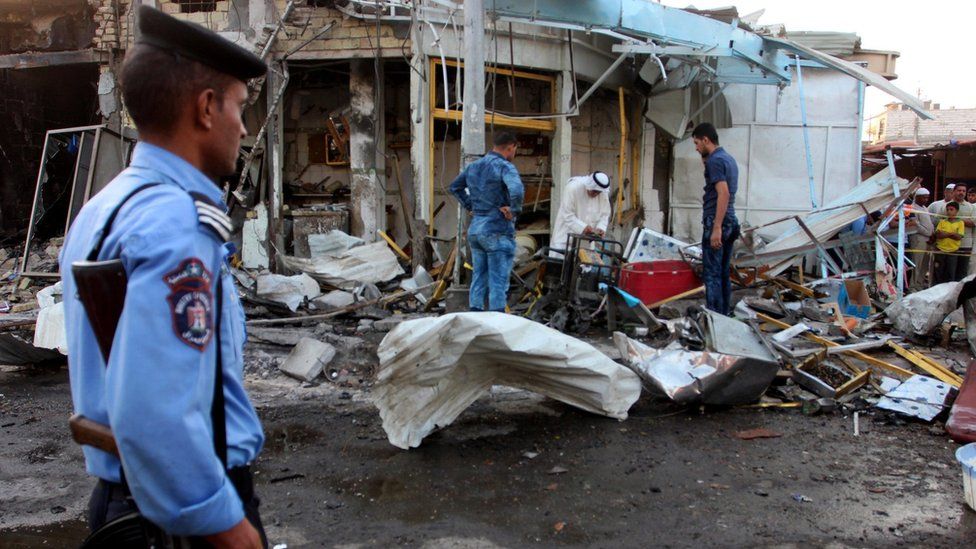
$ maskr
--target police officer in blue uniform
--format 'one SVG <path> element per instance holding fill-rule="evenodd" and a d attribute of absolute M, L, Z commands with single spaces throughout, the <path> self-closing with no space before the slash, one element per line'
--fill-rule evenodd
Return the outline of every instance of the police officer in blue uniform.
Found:
<path fill-rule="evenodd" d="M 247 97 L 246 80 L 265 74 L 266 66 L 257 57 L 213 33 L 144 6 L 139 11 L 140 32 L 122 67 L 121 80 L 124 100 L 140 134 L 129 167 L 87 203 L 71 227 L 61 257 L 72 399 L 77 413 L 112 428 L 120 458 L 89 446 L 83 447 L 88 472 L 99 479 L 90 500 L 89 519 L 93 530 L 134 509 L 169 535 L 190 537 L 194 543 L 219 547 L 266 547 L 249 468 L 265 441 L 260 423 L 243 385 L 244 316 L 228 268 L 230 224 L 216 180 L 234 173 L 241 139 L 247 134 L 241 118 Z M 124 304 L 106 361 L 100 352 L 89 314 L 78 298 L 79 282 L 69 267 L 89 257 L 99 260 L 119 259 L 127 279 Z"/>

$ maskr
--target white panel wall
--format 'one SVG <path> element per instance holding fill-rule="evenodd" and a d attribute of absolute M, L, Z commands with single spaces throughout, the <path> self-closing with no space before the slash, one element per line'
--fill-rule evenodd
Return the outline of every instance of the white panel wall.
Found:
<path fill-rule="evenodd" d="M 739 187 L 735 203 L 739 221 L 753 226 L 762 225 L 790 214 L 808 211 L 811 206 L 798 86 L 794 77 L 793 84 L 782 89 L 766 85 L 728 85 L 725 92 L 733 120 L 733 127 L 719 130 L 720 143 L 737 160 L 739 167 Z M 819 205 L 844 193 L 859 182 L 860 166 L 860 144 L 858 126 L 861 115 L 857 80 L 833 70 L 803 67 L 803 78 L 814 178 L 814 194 Z M 701 201 L 704 183 L 702 161 L 688 138 L 675 144 L 670 206 L 673 234 L 678 238 L 696 240 L 701 238 Z M 781 229 L 776 225 L 761 231 L 764 236 L 774 236 Z"/>

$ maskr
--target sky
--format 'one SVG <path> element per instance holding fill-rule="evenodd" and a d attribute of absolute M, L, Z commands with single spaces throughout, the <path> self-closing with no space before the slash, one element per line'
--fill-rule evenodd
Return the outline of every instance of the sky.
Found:
<path fill-rule="evenodd" d="M 941 108 L 976 108 L 976 71 L 968 46 L 976 32 L 976 0 L 932 0 L 924 1 L 886 0 L 661 0 L 662 4 L 674 7 L 686 7 L 690 5 L 702 10 L 736 5 L 741 16 L 762 9 L 766 11 L 759 20 L 760 25 L 783 23 L 788 31 L 828 31 L 855 32 L 860 36 L 862 49 L 891 50 L 901 52 L 896 64 L 897 79 L 892 83 L 915 96 L 921 89 L 921 98 L 941 104 Z M 869 117 L 880 113 L 892 98 L 872 87 L 868 87 L 865 99 L 865 114 Z"/>

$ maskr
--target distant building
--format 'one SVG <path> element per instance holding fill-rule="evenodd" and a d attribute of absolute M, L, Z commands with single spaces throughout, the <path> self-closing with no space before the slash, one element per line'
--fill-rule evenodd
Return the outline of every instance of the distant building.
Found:
<path fill-rule="evenodd" d="M 883 113 L 871 119 L 868 130 L 868 139 L 871 144 L 888 144 L 897 143 L 903 145 L 912 144 L 924 146 L 942 144 L 976 139 L 976 108 L 960 109 L 941 109 L 940 104 L 926 101 L 925 108 L 936 117 L 932 120 L 922 120 L 912 111 L 900 103 L 888 103 Z"/>

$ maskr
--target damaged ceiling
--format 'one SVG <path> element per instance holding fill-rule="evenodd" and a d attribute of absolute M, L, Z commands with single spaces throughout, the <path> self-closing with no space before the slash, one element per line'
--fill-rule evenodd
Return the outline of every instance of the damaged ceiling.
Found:
<path fill-rule="evenodd" d="M 49 0 L 26 2 L 19 0 L 0 0 L 0 53 L 18 53 L 30 51 L 61 51 L 85 48 L 91 44 L 95 35 L 96 25 L 93 17 L 94 9 L 86 0 Z"/>

